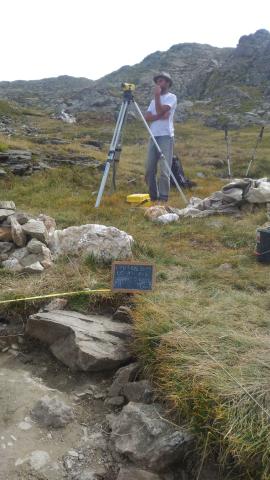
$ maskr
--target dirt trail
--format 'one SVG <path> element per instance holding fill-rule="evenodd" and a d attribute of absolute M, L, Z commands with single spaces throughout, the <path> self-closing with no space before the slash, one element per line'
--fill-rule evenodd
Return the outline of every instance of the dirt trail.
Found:
<path fill-rule="evenodd" d="M 100 471 L 108 480 L 115 479 L 118 466 L 111 456 L 107 445 L 108 437 L 105 424 L 105 416 L 109 411 L 104 404 L 104 399 L 107 389 L 111 382 L 112 373 L 106 376 L 81 373 L 73 373 L 55 360 L 50 353 L 38 345 L 32 349 L 22 348 L 26 354 L 12 349 L 0 354 L 0 406 L 1 410 L 0 423 L 0 480 L 24 480 L 28 479 L 45 480 L 75 479 L 90 478 L 89 469 Z M 67 404 L 73 407 L 75 415 L 75 420 L 64 428 L 57 429 L 42 427 L 33 421 L 30 416 L 30 411 L 36 401 L 45 395 L 52 396 L 56 395 Z"/>

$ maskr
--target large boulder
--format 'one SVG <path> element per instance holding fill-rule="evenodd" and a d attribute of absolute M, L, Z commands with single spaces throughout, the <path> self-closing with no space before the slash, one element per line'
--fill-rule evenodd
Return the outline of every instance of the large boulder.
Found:
<path fill-rule="evenodd" d="M 94 371 L 100 371 L 113 369 L 126 363 L 130 360 L 129 342 L 132 334 L 131 325 L 114 322 L 108 317 L 100 315 L 86 315 L 72 311 L 54 311 L 52 312 L 40 312 L 30 317 L 27 322 L 26 329 L 27 334 L 44 342 L 49 345 L 52 352 L 58 359 L 73 370 Z"/>
<path fill-rule="evenodd" d="M 165 469 L 175 462 L 180 463 L 184 458 L 187 451 L 192 446 L 193 438 L 191 434 L 183 428 L 178 427 L 165 420 L 165 413 L 160 405 L 154 404 L 149 405 L 131 402 L 125 406 L 119 415 L 109 415 L 108 417 L 112 431 L 112 438 L 115 445 L 116 451 L 124 455 L 137 464 L 158 472 Z"/>
<path fill-rule="evenodd" d="M 103 225 L 93 224 L 88 224 L 86 225 L 70 227 L 63 230 L 56 230 L 51 237 L 50 240 L 49 246 L 55 258 L 59 257 L 61 255 L 91 255 L 95 258 L 100 261 L 108 262 L 115 259 L 123 259 L 131 257 L 132 253 L 131 246 L 132 248 L 133 238 L 125 232 L 113 227 L 108 227 Z"/>

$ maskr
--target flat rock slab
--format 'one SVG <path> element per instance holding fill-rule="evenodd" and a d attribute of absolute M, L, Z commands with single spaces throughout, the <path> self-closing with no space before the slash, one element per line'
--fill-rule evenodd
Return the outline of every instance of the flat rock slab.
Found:
<path fill-rule="evenodd" d="M 129 344 L 132 334 L 132 328 L 130 325 L 113 321 L 109 317 L 100 315 L 85 315 L 77 312 L 56 310 L 51 312 L 41 312 L 31 316 L 27 321 L 26 330 L 27 334 L 49 345 L 52 352 L 58 359 L 73 370 L 94 371 L 101 371 L 114 369 L 126 363 L 132 358 L 129 349 Z"/>

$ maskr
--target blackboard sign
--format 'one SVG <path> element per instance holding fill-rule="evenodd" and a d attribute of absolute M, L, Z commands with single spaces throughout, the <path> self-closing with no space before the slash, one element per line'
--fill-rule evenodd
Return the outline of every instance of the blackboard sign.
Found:
<path fill-rule="evenodd" d="M 155 266 L 151 264 L 147 263 L 133 262 L 129 261 L 123 262 L 118 261 L 112 263 L 112 290 L 116 292 L 128 292 L 126 293 L 149 291 L 153 290 L 155 281 Z"/>

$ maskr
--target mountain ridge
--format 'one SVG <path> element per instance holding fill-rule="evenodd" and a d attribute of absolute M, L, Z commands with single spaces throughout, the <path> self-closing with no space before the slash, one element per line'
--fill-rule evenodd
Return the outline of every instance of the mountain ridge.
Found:
<path fill-rule="evenodd" d="M 208 44 L 190 43 L 173 44 L 167 51 L 157 51 L 148 55 L 140 62 L 134 65 L 126 65 L 96 80 L 87 79 L 83 77 L 79 78 L 64 75 L 47 79 L 28 81 L 0 82 L 0 97 L 14 101 L 24 106 L 44 108 L 51 111 L 64 109 L 73 114 L 86 111 L 115 114 L 121 102 L 121 85 L 122 81 L 136 84 L 136 99 L 144 110 L 152 97 L 153 76 L 156 72 L 164 70 L 170 72 L 174 81 L 173 90 L 177 95 L 179 104 L 176 117 L 179 122 L 191 116 L 202 119 L 211 126 L 220 126 L 222 122 L 234 124 L 253 121 L 259 123 L 270 121 L 270 32 L 263 28 L 252 34 L 242 36 L 235 48 L 228 47 L 214 47 Z"/>

